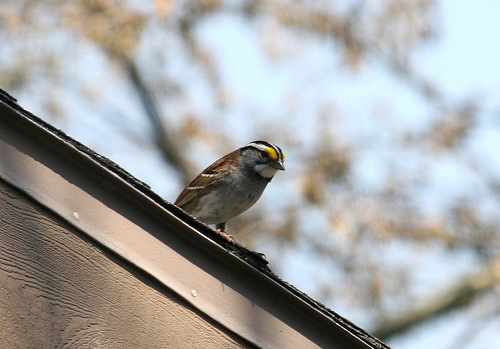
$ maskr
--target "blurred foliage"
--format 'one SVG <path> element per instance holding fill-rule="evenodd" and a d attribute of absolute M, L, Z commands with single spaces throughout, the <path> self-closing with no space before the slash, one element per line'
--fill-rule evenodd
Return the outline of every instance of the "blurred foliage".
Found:
<path fill-rule="evenodd" d="M 130 9 L 125 6 L 121 6 L 119 1 L 99 0 L 79 0 L 73 2 L 61 1 L 60 5 L 61 13 L 61 24 L 70 28 L 78 33 L 82 33 L 85 37 L 94 42 L 105 50 L 111 56 L 121 58 L 133 55 L 146 22 L 146 17 Z"/>
<path fill-rule="evenodd" d="M 142 92 L 151 94 L 150 104 L 165 100 L 178 107 L 175 117 L 181 121 L 168 124 L 170 110 L 157 106 L 159 114 L 164 113 L 164 124 L 159 124 L 179 149 L 188 149 L 190 144 L 203 145 L 219 155 L 241 145 L 241 140 L 215 127 L 207 127 L 206 118 L 193 108 L 182 80 L 172 74 L 165 74 L 164 66 L 169 65 L 169 56 L 162 51 L 173 45 L 194 68 L 201 71 L 216 113 L 222 113 L 232 106 L 231 92 L 226 86 L 211 48 L 202 42 L 195 33 L 196 26 L 206 18 L 221 13 L 234 13 L 245 21 L 257 23 L 262 51 L 272 62 L 301 51 L 297 46 L 286 44 L 288 38 L 325 39 L 333 54 L 340 55 L 341 68 L 354 74 L 367 65 L 380 64 L 387 68 L 388 73 L 407 84 L 421 100 L 431 106 L 433 123 L 423 130 L 403 132 L 393 135 L 402 150 L 415 150 L 421 157 L 418 167 L 407 172 L 391 171 L 392 163 L 385 164 L 390 174 L 385 183 L 376 189 L 361 188 L 353 178 L 353 170 L 360 156 L 362 143 L 336 140 L 336 115 L 343 113 L 330 105 L 320 106 L 318 115 L 311 115 L 307 122 L 313 124 L 316 135 L 304 146 L 284 120 L 281 134 L 266 134 L 266 128 L 255 124 L 255 138 L 268 138 L 294 155 L 296 170 L 284 176 L 292 185 L 295 199 L 282 206 L 278 219 L 271 219 L 263 206 L 259 205 L 233 221 L 230 225 L 238 240 L 252 248 L 272 241 L 277 251 L 304 248 L 335 270 L 343 270 L 342 285 L 333 285 L 327 280 L 316 280 L 315 288 L 325 302 L 340 297 L 367 310 L 376 320 L 393 313 L 393 306 L 388 306 L 389 299 L 397 299 L 396 304 L 411 303 L 413 298 L 407 271 L 403 265 L 390 269 L 377 259 L 377 246 L 395 240 L 413 244 L 439 243 L 450 249 L 472 249 L 488 263 L 497 260 L 500 221 L 482 213 L 480 207 L 468 197 L 448 203 L 444 210 L 428 216 L 415 202 L 415 197 L 425 186 L 426 172 L 432 159 L 443 154 L 453 154 L 456 161 L 482 179 L 494 200 L 499 200 L 499 182 L 477 162 L 462 154 L 464 145 L 477 125 L 482 106 L 467 96 L 463 100 L 451 98 L 434 83 L 418 72 L 413 61 L 414 52 L 438 38 L 439 18 L 436 0 L 349 1 L 345 2 L 293 0 L 246 0 L 241 1 L 205 0 L 188 1 L 154 0 L 146 10 L 136 1 L 91 0 L 65 1 L 3 0 L 0 16 L 0 39 L 15 60 L 4 58 L 0 68 L 0 85 L 15 95 L 41 76 L 50 80 L 53 86 L 61 85 L 59 47 L 52 47 L 44 39 L 64 28 L 72 38 L 92 44 L 104 53 L 111 62 L 135 62 L 141 52 L 141 45 L 153 26 L 175 39 L 150 47 L 150 66 L 137 65 L 136 69 L 143 80 L 131 79 L 127 83 L 146 85 Z M 59 93 L 48 91 L 45 102 L 49 115 L 65 117 Z M 195 173 L 182 158 L 178 163 L 184 181 Z M 284 115 L 295 109 L 292 97 L 290 103 L 282 108 Z M 280 258 L 267 255 L 274 266 L 280 271 Z M 310 232 L 311 219 L 324 228 Z M 86 91 L 91 96 L 100 93 Z"/>

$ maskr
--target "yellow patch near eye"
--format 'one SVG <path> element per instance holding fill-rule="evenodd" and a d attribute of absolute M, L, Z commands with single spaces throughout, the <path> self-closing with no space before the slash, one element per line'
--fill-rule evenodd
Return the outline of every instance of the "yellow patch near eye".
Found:
<path fill-rule="evenodd" d="M 272 159 L 277 160 L 279 156 L 278 155 L 278 154 L 275 149 L 271 148 L 265 148 L 265 150 L 269 155 Z"/>

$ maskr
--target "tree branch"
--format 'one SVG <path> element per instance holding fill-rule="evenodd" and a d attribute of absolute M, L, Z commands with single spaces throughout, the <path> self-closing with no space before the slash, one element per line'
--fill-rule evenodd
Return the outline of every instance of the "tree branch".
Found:
<path fill-rule="evenodd" d="M 136 90 L 141 100 L 147 116 L 151 121 L 155 134 L 156 142 L 165 160 L 172 164 L 182 178 L 184 183 L 189 183 L 193 171 L 190 163 L 184 156 L 171 136 L 166 130 L 168 130 L 163 120 L 160 116 L 158 109 L 139 72 L 135 63 L 130 59 L 124 59 L 124 65 L 133 86 Z"/>
<path fill-rule="evenodd" d="M 393 335 L 401 333 L 420 323 L 450 310 L 461 307 L 470 303 L 479 294 L 496 286 L 500 280 L 500 260 L 497 263 L 487 264 L 454 287 L 442 293 L 429 298 L 423 302 L 423 305 L 399 317 L 381 322 L 376 330 L 370 331 L 373 335 L 382 340 L 385 340 Z"/>

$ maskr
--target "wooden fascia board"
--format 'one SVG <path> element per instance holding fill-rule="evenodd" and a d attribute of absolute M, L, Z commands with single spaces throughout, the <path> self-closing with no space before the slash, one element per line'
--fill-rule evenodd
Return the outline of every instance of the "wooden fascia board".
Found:
<path fill-rule="evenodd" d="M 0 103 L 0 178 L 22 191 L 97 242 L 156 279 L 198 309 L 230 330 L 260 347 L 273 348 L 382 348 L 386 346 L 346 320 L 326 312 L 320 307 L 315 307 L 288 287 L 229 252 L 201 231 L 211 229 L 178 210 L 147 195 L 121 176 L 103 165 L 93 156 L 81 151 L 73 142 L 37 122 L 36 118 L 12 102 L 3 99 Z"/>

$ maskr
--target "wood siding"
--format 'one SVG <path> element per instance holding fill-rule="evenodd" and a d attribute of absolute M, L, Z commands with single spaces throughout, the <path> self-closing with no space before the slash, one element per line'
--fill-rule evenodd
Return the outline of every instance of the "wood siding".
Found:
<path fill-rule="evenodd" d="M 239 348 L 252 346 L 198 312 L 164 287 L 136 270 L 111 252 L 105 250 L 18 191 L 0 180 L 0 348 L 222 348 Z"/>

